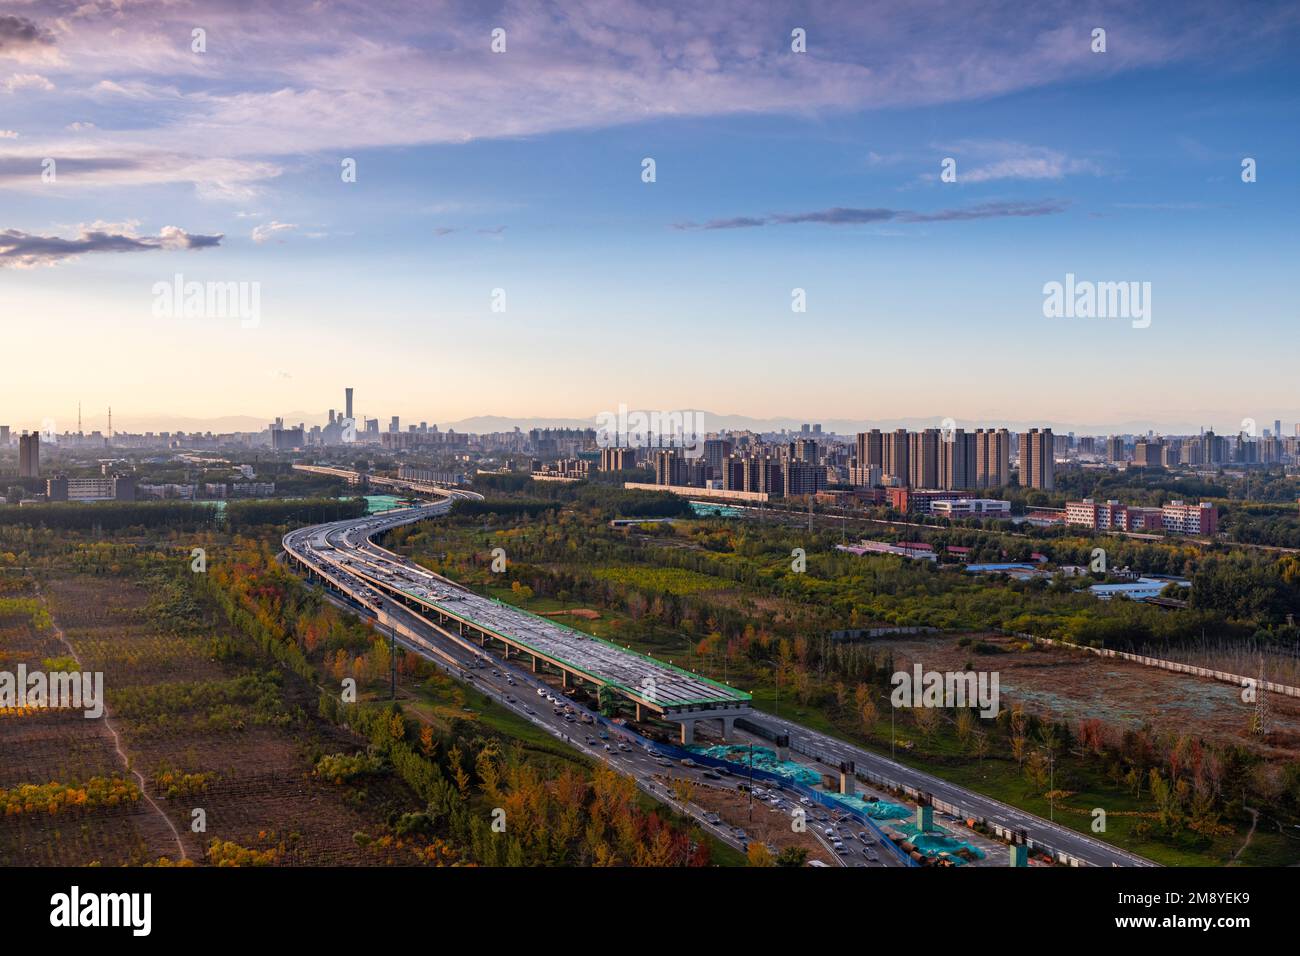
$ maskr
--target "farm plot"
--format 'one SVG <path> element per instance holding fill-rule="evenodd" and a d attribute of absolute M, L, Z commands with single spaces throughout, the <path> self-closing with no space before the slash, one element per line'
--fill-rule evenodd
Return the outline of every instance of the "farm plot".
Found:
<path fill-rule="evenodd" d="M 117 779 L 126 789 L 116 805 L 85 806 L 72 799 L 55 813 L 31 800 L 31 811 L 0 817 L 0 863 L 34 865 L 132 864 L 179 858 L 178 836 L 189 860 L 199 864 L 225 859 L 279 865 L 348 865 L 387 862 L 353 835 L 382 833 L 387 815 L 420 809 L 406 787 L 391 777 L 376 778 L 363 787 L 340 787 L 311 775 L 314 753 L 354 751 L 359 740 L 315 716 L 316 690 L 283 673 L 233 638 L 228 625 L 192 606 L 190 624 L 176 627 L 175 608 L 160 608 L 157 590 L 125 578 L 60 573 L 43 580 L 41 593 L 54 625 L 45 629 L 12 614 L 0 619 L 0 662 L 24 660 L 30 669 L 70 652 L 58 637 L 64 635 L 86 671 L 102 671 L 112 726 L 119 736 L 121 755 L 104 720 L 86 720 L 80 712 L 41 711 L 0 717 L 0 790 L 60 783 L 84 785 L 98 777 Z M 191 831 L 196 809 L 206 825 L 202 832 Z M 223 841 L 219 851 L 209 851 L 212 840 Z"/>

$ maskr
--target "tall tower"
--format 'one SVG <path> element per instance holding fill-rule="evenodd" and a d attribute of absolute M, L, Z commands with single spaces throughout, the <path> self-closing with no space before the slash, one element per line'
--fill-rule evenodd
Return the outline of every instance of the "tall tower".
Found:
<path fill-rule="evenodd" d="M 39 434 L 35 432 L 29 434 L 24 432 L 19 441 L 19 478 L 39 478 Z"/>
<path fill-rule="evenodd" d="M 353 419 L 353 387 L 345 387 L 345 419 Z"/>

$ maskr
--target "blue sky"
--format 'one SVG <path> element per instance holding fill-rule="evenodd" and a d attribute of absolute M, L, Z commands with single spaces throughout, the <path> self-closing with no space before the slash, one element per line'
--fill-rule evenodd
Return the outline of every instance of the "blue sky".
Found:
<path fill-rule="evenodd" d="M 1286 4 L 717 3 L 417 4 L 61 4 L 40 1 L 0 7 L 0 291 L 9 346 L 46 360 L 9 366 L 0 388 L 0 420 L 20 428 L 113 404 L 118 423 L 164 427 L 181 418 L 324 412 L 351 383 L 365 415 L 446 422 L 477 414 L 584 418 L 620 405 L 815 420 L 951 417 L 961 422 L 1208 424 L 1233 429 L 1242 418 L 1300 420 L 1293 373 L 1300 317 L 1293 289 L 1298 201 L 1297 12 Z M 1120 319 L 1044 318 L 1042 286 L 1065 278 L 1152 283 L 1151 327 Z M 260 283 L 261 311 L 255 328 L 223 316 L 157 317 L 150 289 L 178 273 L 193 281 Z M 790 29 L 807 29 L 808 53 L 790 52 Z M 1242 157 L 1258 161 L 1258 182 L 1241 182 Z M 957 160 L 957 182 L 938 181 L 943 158 Z M 494 26 L 506 29 L 506 53 L 488 50 Z M 357 182 L 341 182 L 342 158 L 357 160 Z M 806 290 L 807 313 L 791 312 L 791 289 Z M 1106 53 L 1090 51 L 1094 26 L 1106 28 Z M 655 158 L 657 181 L 641 182 L 642 158 Z M 193 27 L 206 29 L 206 52 L 192 51 Z M 41 181 L 45 157 L 59 164 L 55 182 Z M 489 310 L 496 288 L 506 290 L 506 312 Z"/>

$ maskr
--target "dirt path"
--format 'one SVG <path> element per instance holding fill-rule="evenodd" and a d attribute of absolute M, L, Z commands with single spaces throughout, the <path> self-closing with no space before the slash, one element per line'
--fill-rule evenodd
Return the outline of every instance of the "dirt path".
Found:
<path fill-rule="evenodd" d="M 102 724 L 112 737 L 114 748 L 125 770 L 135 776 L 138 781 L 143 798 L 165 823 L 174 839 L 182 861 L 188 861 L 190 857 L 179 832 L 169 817 L 149 793 L 146 781 L 141 772 L 132 768 L 130 759 L 122 745 L 121 737 L 112 722 L 106 700 L 103 704 Z M 35 592 L 49 609 L 52 628 L 57 637 L 77 664 L 79 670 L 84 669 L 80 657 L 55 617 L 52 605 L 47 601 L 38 581 L 33 581 Z"/>
<path fill-rule="evenodd" d="M 1258 811 L 1247 807 L 1243 807 L 1251 816 L 1252 821 L 1248 832 L 1242 845 L 1234 854 L 1229 863 L 1235 863 L 1250 844 L 1256 829 L 1259 815 Z"/>

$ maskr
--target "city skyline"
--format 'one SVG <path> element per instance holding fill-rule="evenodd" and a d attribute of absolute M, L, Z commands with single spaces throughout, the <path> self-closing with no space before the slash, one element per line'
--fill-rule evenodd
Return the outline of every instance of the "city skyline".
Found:
<path fill-rule="evenodd" d="M 117 11 L 36 1 L 0 21 L 0 191 L 0 273 L 9 353 L 40 358 L 7 366 L 0 402 L 11 425 L 71 422 L 76 402 L 142 423 L 234 413 L 264 420 L 338 405 L 333 381 L 353 382 L 369 412 L 450 423 L 481 415 L 580 419 L 614 407 L 722 409 L 719 413 L 886 423 L 926 413 L 976 423 L 1185 426 L 1300 419 L 1287 362 L 1299 336 L 1291 288 L 1297 186 L 1285 169 L 1297 150 L 1296 67 L 1285 55 L 1300 29 L 1294 8 L 1262 3 L 1246 18 L 1214 3 L 1169 10 L 1124 4 L 995 6 L 976 19 L 955 4 L 825 4 L 812 11 L 736 4 L 654 18 L 635 2 L 593 7 L 456 5 L 434 25 L 418 6 L 247 9 L 144 3 Z M 1046 285 L 1079 281 L 1150 284 L 1148 325 L 1122 318 L 1044 317 Z M 187 281 L 257 287 L 257 316 L 176 315 L 158 306 Z M 806 31 L 806 53 L 792 50 L 792 30 Z M 1257 162 L 1257 181 L 1243 182 L 1243 160 Z M 491 52 L 495 28 L 506 30 L 504 53 Z M 1096 28 L 1106 29 L 1106 52 L 1093 52 Z M 955 182 L 942 180 L 944 159 L 955 160 Z"/>

